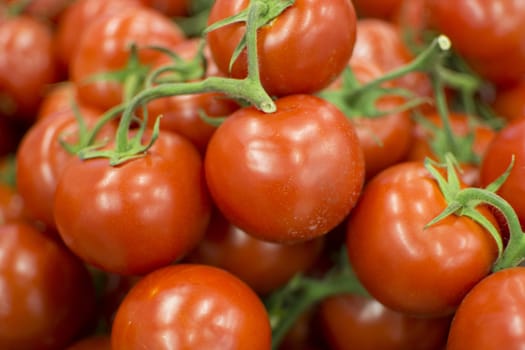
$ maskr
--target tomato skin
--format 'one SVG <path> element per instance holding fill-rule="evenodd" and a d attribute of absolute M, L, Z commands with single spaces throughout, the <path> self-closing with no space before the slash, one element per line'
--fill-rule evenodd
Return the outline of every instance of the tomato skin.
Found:
<path fill-rule="evenodd" d="M 61 64 L 68 67 L 75 52 L 79 44 L 80 39 L 88 26 L 93 22 L 99 19 L 122 11 L 127 8 L 134 6 L 140 6 L 139 0 L 76 0 L 67 7 L 62 15 L 59 19 L 56 26 L 56 32 L 54 38 L 54 46 L 56 55 Z"/>
<path fill-rule="evenodd" d="M 298 273 L 305 272 L 312 267 L 322 252 L 323 244 L 323 237 L 305 242 L 294 244 L 283 244 L 268 242 L 256 239 L 229 223 L 219 212 L 215 211 L 207 230 L 205 237 L 185 260 L 192 263 L 198 263 L 215 266 L 229 271 L 249 285 L 254 291 L 261 295 L 267 294 L 282 286 Z"/>
<path fill-rule="evenodd" d="M 96 335 L 88 337 L 82 339 L 69 346 L 66 350 L 111 350 L 111 338 L 107 335 Z"/>
<path fill-rule="evenodd" d="M 24 201 L 29 215 L 50 227 L 55 227 L 52 202 L 58 181 L 62 172 L 68 163 L 74 156 L 65 150 L 60 143 L 60 137 L 69 142 L 77 141 L 78 125 L 71 111 L 66 111 L 33 124 L 23 137 L 16 153 L 16 178 L 17 188 Z M 92 126 L 98 117 L 98 113 L 91 110 L 82 108 L 81 113 L 87 124 Z M 101 133 L 101 138 L 115 133 L 115 129 L 112 124 L 108 124 Z"/>
<path fill-rule="evenodd" d="M 0 225 L 10 221 L 17 220 L 22 220 L 26 218 L 24 202 L 20 194 L 13 188 L 7 185 L 0 182 Z"/>
<path fill-rule="evenodd" d="M 184 255 L 200 241 L 208 224 L 210 212 L 210 203 L 203 179 L 202 160 L 196 149 L 185 139 L 180 136 L 163 132 L 157 141 L 159 145 L 140 158 L 134 159 L 117 166 L 110 166 L 108 160 L 102 158 L 86 160 L 75 159 L 65 168 L 57 185 L 54 202 L 54 211 L 57 228 L 66 245 L 84 260 L 105 271 L 123 274 L 142 274 L 171 263 Z M 163 138 L 172 138 L 168 141 L 162 141 Z M 170 148 L 165 145 L 171 143 Z"/>
<path fill-rule="evenodd" d="M 129 7 L 124 10 L 93 22 L 85 31 L 71 60 L 69 72 L 71 79 L 77 86 L 77 93 L 80 100 L 95 107 L 106 110 L 122 102 L 123 96 L 123 83 L 112 80 L 99 80 L 91 82 L 85 81 L 94 74 L 110 72 L 124 68 L 129 58 L 129 44 L 133 43 L 137 44 L 139 61 L 143 64 L 150 64 L 164 54 L 156 50 L 147 48 L 147 46 L 159 46 L 171 49 L 185 39 L 184 34 L 180 28 L 171 20 L 155 10 L 142 7 Z"/>
<path fill-rule="evenodd" d="M 220 349 L 229 350 L 238 349 L 269 350 L 271 346 L 271 331 L 268 316 L 260 299 L 246 284 L 228 272 L 211 266 L 190 264 L 179 264 L 156 270 L 139 281 L 130 291 L 120 306 L 113 324 L 111 337 L 113 350 L 154 349 L 171 349 L 176 348 L 181 350 L 204 349 Z"/>
<path fill-rule="evenodd" d="M 276 100 L 277 112 L 266 114 L 251 107 L 241 109 L 233 113 L 219 127 L 211 138 L 205 158 L 205 171 L 208 187 L 217 207 L 231 223 L 257 238 L 269 241 L 287 243 L 299 242 L 321 236 L 341 222 L 351 210 L 360 194 L 364 179 L 364 163 L 362 151 L 354 128 L 344 115 L 330 103 L 311 95 L 293 95 Z"/>
<path fill-rule="evenodd" d="M 508 88 L 497 90 L 494 100 L 492 102 L 492 107 L 497 114 L 509 122 L 525 117 L 525 80 L 523 80 L 518 83 Z"/>
<path fill-rule="evenodd" d="M 190 6 L 191 0 L 139 0 L 144 5 L 155 9 L 169 17 L 183 17 L 189 15 Z"/>
<path fill-rule="evenodd" d="M 13 118 L 29 125 L 35 118 L 35 114 L 47 85 L 53 83 L 57 80 L 57 67 L 52 46 L 52 33 L 50 28 L 42 22 L 28 16 L 17 16 L 0 22 L 0 118 L 5 117 Z"/>
<path fill-rule="evenodd" d="M 0 293 L 3 311 L 0 315 L 0 348 L 5 349 L 62 349 L 84 330 L 92 320 L 95 303 L 95 294 L 90 275 L 79 259 L 74 256 L 60 244 L 42 234 L 33 227 L 21 222 L 14 222 L 0 226 L 0 278 L 1 284 Z"/>
<path fill-rule="evenodd" d="M 352 0 L 355 7 L 357 13 L 359 17 L 368 17 L 385 19 L 386 20 L 392 17 L 395 12 L 401 5 L 404 2 L 400 0 Z"/>
<path fill-rule="evenodd" d="M 235 101 L 220 93 L 214 92 L 204 92 L 200 93 L 177 95 L 156 99 L 147 104 L 149 116 L 148 125 L 153 127 L 157 117 L 162 116 L 160 123 L 161 129 L 178 133 L 188 138 L 197 148 L 204 155 L 209 140 L 214 132 L 216 127 L 202 120 L 200 113 L 203 112 L 209 117 L 225 117 L 241 107 L 241 106 Z M 188 39 L 174 47 L 172 51 L 185 60 L 190 60 L 196 57 L 200 40 L 196 39 Z M 223 75 L 212 60 L 210 50 L 206 45 L 203 52 L 206 65 L 206 70 L 202 78 Z M 172 60 L 167 56 L 161 56 L 153 65 L 152 69 L 157 69 L 166 65 L 173 65 Z"/>
<path fill-rule="evenodd" d="M 405 162 L 393 166 L 380 173 L 367 184 L 356 206 L 350 214 L 347 229 L 346 245 L 350 262 L 362 284 L 372 296 L 387 307 L 395 311 L 421 316 L 445 316 L 453 312 L 469 289 L 489 273 L 498 253 L 494 239 L 484 229 L 469 218 L 452 215 L 425 229 L 425 225 L 445 209 L 446 204 L 437 184 L 421 162 Z M 484 206 L 479 211 L 497 226 L 494 218 Z"/>
<path fill-rule="evenodd" d="M 329 0 L 321 2 L 314 0 L 298 0 L 270 24 L 259 29 L 257 38 L 259 65 L 262 85 L 270 95 L 280 96 L 316 92 L 327 86 L 342 72 L 351 56 L 355 39 L 355 13 L 352 3 L 346 0 Z M 207 37 L 212 54 L 217 65 L 224 73 L 228 73 L 229 62 L 233 52 L 245 31 L 245 23 L 235 23 L 210 32 Z M 247 7 L 249 0 L 219 0 L 214 3 L 208 20 L 210 24 L 235 14 Z M 244 79 L 247 73 L 247 56 L 245 50 L 232 67 L 231 76 Z"/>
<path fill-rule="evenodd" d="M 504 173 L 506 169 L 510 166 L 513 154 L 515 161 L 507 179 L 499 189 L 498 194 L 508 201 L 514 209 L 523 227 L 525 223 L 525 184 L 523 180 L 525 165 L 525 119 L 519 119 L 510 123 L 498 132 L 486 151 L 481 163 L 480 172 L 480 182 L 482 186 L 486 186 Z"/>
<path fill-rule="evenodd" d="M 471 118 L 466 114 L 455 112 L 450 112 L 448 116 L 449 121 L 453 134 L 459 137 L 466 137 L 471 131 L 474 135 L 474 139 L 472 145 L 472 151 L 481 159 L 484 155 L 490 144 L 496 135 L 496 131 L 488 126 L 481 124 L 473 124 Z M 412 144 L 406 159 L 413 161 L 422 161 L 427 157 L 437 161 L 441 160 L 432 148 L 431 143 L 432 131 L 428 130 L 420 123 L 417 123 L 413 130 L 412 140 Z M 480 186 L 480 170 L 479 165 L 471 162 L 460 162 L 460 166 L 462 171 L 459 175 L 465 183 L 470 186 Z M 443 128 L 442 121 L 438 113 L 436 112 L 424 115 L 425 118 L 439 129 Z"/>
<path fill-rule="evenodd" d="M 319 308 L 319 316 L 323 334 L 332 350 L 343 350 L 347 349 L 372 350 L 378 349 L 387 350 L 441 350 L 446 342 L 451 317 L 433 318 L 418 318 L 390 310 L 372 298 L 349 294 L 343 294 L 328 298 L 322 301 Z"/>
<path fill-rule="evenodd" d="M 446 350 L 473 349 L 486 350 L 495 349 L 520 349 L 525 342 L 525 332 L 522 327 L 518 326 L 524 322 L 525 308 L 525 267 L 514 267 L 495 272 L 477 284 L 466 296 L 457 310 L 451 325 Z"/>
<path fill-rule="evenodd" d="M 497 0 L 493 1 L 477 0 L 426 0 L 429 25 L 450 38 L 455 49 L 479 74 L 497 84 L 504 85 L 518 81 L 525 73 L 525 49 L 522 42 L 525 34 L 525 3 L 519 0 Z M 479 45 L 479 38 L 483 38 L 484 45 Z M 505 18 L 505 22 L 501 22 L 501 18 Z"/>

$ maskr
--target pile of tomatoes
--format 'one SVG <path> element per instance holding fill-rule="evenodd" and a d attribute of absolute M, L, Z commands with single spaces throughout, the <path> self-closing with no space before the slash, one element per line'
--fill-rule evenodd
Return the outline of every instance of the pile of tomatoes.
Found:
<path fill-rule="evenodd" d="M 525 345 L 525 267 L 525 235 L 525 2 L 517 0 L 35 0 L 7 0 L 0 7 L 0 349 L 20 349 L 219 349 L 260 350 L 329 349 L 522 349 Z"/>

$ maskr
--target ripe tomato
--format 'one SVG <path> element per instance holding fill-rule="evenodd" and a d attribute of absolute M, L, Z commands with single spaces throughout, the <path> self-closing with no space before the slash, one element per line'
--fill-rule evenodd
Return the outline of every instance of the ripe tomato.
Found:
<path fill-rule="evenodd" d="M 138 49 L 138 58 L 141 64 L 150 64 L 164 54 L 148 46 L 159 46 L 171 49 L 177 44 L 184 40 L 184 34 L 180 28 L 167 17 L 152 9 L 141 7 L 130 7 L 117 13 L 103 17 L 91 24 L 85 31 L 71 60 L 70 69 L 70 77 L 77 87 L 77 93 L 80 100 L 104 110 L 108 109 L 122 102 L 123 96 L 123 82 L 109 79 L 100 79 L 89 82 L 85 81 L 95 74 L 105 73 L 124 69 L 130 56 L 130 44 L 134 43 Z"/>
<path fill-rule="evenodd" d="M 225 117 L 241 107 L 237 102 L 227 97 L 223 94 L 214 92 L 203 92 L 199 93 L 178 95 L 156 99 L 147 104 L 149 116 L 148 125 L 153 126 L 158 116 L 162 116 L 160 123 L 161 129 L 176 132 L 188 138 L 198 149 L 203 154 L 212 135 L 216 128 L 202 119 L 200 113 L 204 112 L 209 117 Z M 183 59 L 188 60 L 194 59 L 197 55 L 200 40 L 196 39 L 189 39 L 175 46 L 172 51 L 178 55 Z M 223 75 L 221 74 L 211 58 L 211 54 L 207 46 L 204 48 L 205 70 L 202 79 L 211 76 Z M 176 66 L 168 56 L 162 56 L 152 65 L 152 69 L 156 69 L 167 66 Z"/>
<path fill-rule="evenodd" d="M 496 92 L 494 100 L 492 103 L 492 107 L 499 116 L 510 122 L 517 119 L 524 118 L 525 116 L 525 78 L 518 83 L 510 87 L 499 89 Z"/>
<path fill-rule="evenodd" d="M 171 263 L 183 256 L 198 243 L 204 234 L 210 215 L 210 204 L 203 177 L 201 156 L 189 141 L 178 135 L 163 131 L 155 145 L 145 155 L 116 166 L 110 166 L 108 159 L 101 158 L 85 160 L 75 159 L 66 166 L 57 185 L 54 202 L 54 211 L 57 228 L 66 245 L 76 254 L 89 263 L 103 270 L 123 274 L 142 274 Z"/>
<path fill-rule="evenodd" d="M 198 246 L 186 259 L 189 262 L 216 266 L 232 273 L 248 284 L 257 294 L 267 294 L 285 284 L 297 273 L 306 272 L 316 261 L 322 252 L 323 244 L 323 237 L 305 242 L 294 244 L 282 244 L 263 241 L 252 237 L 228 222 L 219 212 L 215 211 L 205 236 Z"/>
<path fill-rule="evenodd" d="M 111 340 L 109 335 L 95 335 L 88 337 L 84 338 L 77 341 L 73 344 L 69 346 L 66 350 L 111 350 Z"/>
<path fill-rule="evenodd" d="M 415 58 L 404 41 L 400 28 L 392 22 L 375 18 L 359 19 L 356 26 L 358 34 L 356 40 L 353 53 L 351 60 L 361 60 L 363 59 L 376 65 L 385 72 L 390 71 L 406 64 Z M 417 95 L 429 97 L 433 96 L 432 86 L 428 76 L 421 72 L 412 72 L 392 82 L 397 86 L 400 86 L 412 91 Z"/>
<path fill-rule="evenodd" d="M 322 301 L 319 308 L 319 315 L 322 332 L 332 350 L 358 349 L 363 350 L 441 350 L 446 343 L 451 317 L 431 318 L 419 318 L 390 310 L 373 298 L 350 294 L 344 294 L 328 298 Z"/>
<path fill-rule="evenodd" d="M 422 316 L 444 316 L 453 312 L 469 289 L 489 273 L 497 257 L 496 243 L 490 234 L 471 219 L 464 216 L 451 215 L 428 228 L 424 227 L 447 207 L 445 200 L 435 180 L 421 162 L 405 162 L 390 167 L 380 173 L 367 184 L 356 206 L 349 216 L 346 243 L 350 263 L 359 279 L 372 296 L 387 307 L 395 311 Z M 479 207 L 480 212 L 496 226 L 496 221 L 486 207 Z"/>
<path fill-rule="evenodd" d="M 479 74 L 497 84 L 507 84 L 519 81 L 525 75 L 525 47 L 522 42 L 525 34 L 525 2 L 518 0 L 495 0 L 491 1 L 479 0 L 426 0 L 429 25 L 433 28 L 449 37 L 455 49 Z M 480 45 L 480 38 L 483 38 L 483 45 Z M 505 21 L 500 20 L 505 17 Z"/>
<path fill-rule="evenodd" d="M 360 110 L 351 104 L 350 109 L 350 115 L 347 115 L 354 125 L 364 154 L 366 178 L 369 179 L 383 169 L 404 159 L 411 146 L 413 122 L 408 111 L 386 113 L 402 106 L 407 101 L 399 96 L 386 94 L 376 100 L 375 107 L 378 111 L 386 112 L 385 115 L 374 117 L 359 115 Z M 380 77 L 384 72 L 378 65 L 368 59 L 353 57 L 348 64 L 354 76 L 360 83 L 365 84 Z M 338 90 L 344 94 L 345 87 L 341 86 L 342 77 L 334 82 L 326 91 L 332 92 Z M 346 113 L 345 108 L 340 108 Z M 390 88 L 393 84 L 388 84 Z"/>
<path fill-rule="evenodd" d="M 357 14 L 361 17 L 381 18 L 386 20 L 390 19 L 403 2 L 404 1 L 398 0 L 352 0 L 353 3 L 356 9 Z"/>
<path fill-rule="evenodd" d="M 62 173 L 68 162 L 76 156 L 66 151 L 60 143 L 61 137 L 67 142 L 75 142 L 78 138 L 78 124 L 71 111 L 65 111 L 52 117 L 43 119 L 31 126 L 24 136 L 18 148 L 16 155 L 16 178 L 17 188 L 25 203 L 28 213 L 32 218 L 40 221 L 50 227 L 55 227 L 53 212 L 53 199 L 57 184 Z M 90 109 L 81 108 L 81 113 L 88 125 L 93 125 L 99 115 Z M 100 136 L 103 137 L 114 134 L 115 130 L 112 124 L 108 124 Z"/>
<path fill-rule="evenodd" d="M 22 198 L 20 194 L 13 188 L 7 185 L 0 182 L 0 225 L 15 220 L 23 220 L 26 216 L 24 203 Z"/>
<path fill-rule="evenodd" d="M 99 19 L 122 11 L 127 8 L 131 7 L 140 6 L 139 0 L 76 0 L 69 5 L 57 22 L 54 38 L 54 45 L 57 58 L 65 67 L 68 67 L 73 56 L 79 44 L 80 39 L 88 26 L 93 22 Z"/>
<path fill-rule="evenodd" d="M 134 286 L 125 298 L 118 310 L 112 329 L 111 339 L 113 350 L 155 349 L 232 349 L 268 350 L 271 346 L 271 332 L 269 319 L 263 304 L 256 294 L 243 282 L 228 272 L 211 266 L 190 264 L 179 264 L 156 270 L 145 277 Z"/>
<path fill-rule="evenodd" d="M 1 302 L 0 325 L 0 349 L 63 349 L 88 326 L 92 319 L 95 302 L 95 294 L 90 275 L 83 264 L 64 247 L 27 224 L 18 221 L 0 226 L 0 297 Z"/>
<path fill-rule="evenodd" d="M 438 134 L 443 131 L 442 121 L 438 113 L 430 113 L 424 116 L 437 130 L 428 130 L 422 123 L 417 123 L 413 131 L 413 141 L 407 157 L 408 160 L 421 161 L 428 157 L 437 161 L 443 161 L 446 152 L 450 151 L 450 145 L 444 137 L 444 134 Z M 467 137 L 468 133 L 473 133 L 473 140 L 467 152 L 467 146 L 459 146 L 459 151 L 468 156 L 471 151 L 472 153 L 481 159 L 484 155 L 491 142 L 496 134 L 495 130 L 487 126 L 475 121 L 467 115 L 459 112 L 450 112 L 448 118 L 453 134 L 458 139 Z M 465 183 L 470 186 L 479 186 L 479 164 L 472 159 L 461 159 L 460 155 L 456 153 L 456 157 L 461 163 L 461 171 L 460 176 Z M 438 144 L 432 146 L 436 140 Z"/>
<path fill-rule="evenodd" d="M 354 128 L 342 113 L 330 103 L 311 95 L 292 95 L 276 100 L 277 112 L 266 114 L 252 107 L 243 108 L 233 113 L 219 127 L 211 138 L 205 158 L 205 171 L 207 183 L 215 203 L 219 209 L 230 222 L 254 237 L 268 241 L 290 243 L 308 240 L 325 234 L 344 219 L 357 201 L 364 181 L 364 164 L 362 151 Z"/>
<path fill-rule="evenodd" d="M 169 17 L 181 17 L 188 16 L 190 11 L 190 7 L 191 1 L 189 0 L 139 0 L 144 5 L 153 8 L 160 12 Z"/>
<path fill-rule="evenodd" d="M 486 186 L 500 176 L 508 168 L 511 163 L 512 156 L 515 156 L 515 162 L 507 179 L 499 189 L 498 194 L 508 201 L 514 209 L 520 220 L 522 226 L 525 226 L 525 183 L 523 179 L 525 175 L 525 119 L 521 118 L 509 124 L 498 132 L 494 139 L 488 147 L 482 160 L 480 171 L 480 182 L 482 186 Z"/>
<path fill-rule="evenodd" d="M 52 35 L 51 28 L 35 19 L 28 16 L 20 16 L 9 18 L 0 22 L 0 118 L 11 117 L 28 124 L 34 121 L 37 109 L 48 84 L 54 83 L 57 79 L 57 67 L 52 45 Z"/>
<path fill-rule="evenodd" d="M 327 86 L 342 72 L 351 56 L 356 35 L 355 28 L 356 17 L 352 2 L 345 0 L 326 0 L 322 2 L 315 0 L 298 0 L 278 17 L 258 30 L 258 55 L 261 81 L 268 94 L 279 96 L 302 93 L 313 93 Z M 207 37 L 209 45 L 215 61 L 221 70 L 227 74 L 232 55 L 245 31 L 245 23 L 235 23 L 210 32 Z M 249 0 L 219 0 L 214 2 L 207 24 L 211 24 L 238 13 L 249 5 Z M 247 56 L 245 51 L 238 58 L 232 68 L 231 75 L 236 78 L 244 78 L 247 73 Z"/>
<path fill-rule="evenodd" d="M 65 9 L 69 6 L 72 0 L 32 0 L 23 8 L 23 13 L 33 17 L 37 17 L 43 20 L 49 21 L 53 21 L 57 20 Z M 23 3 L 23 1 L 19 0 L 5 0 L 6 3 L 11 5 Z"/>
<path fill-rule="evenodd" d="M 520 349 L 525 342 L 525 330 L 521 326 L 525 321 L 525 267 L 516 267 L 497 271 L 477 284 L 467 295 L 459 306 L 452 322 L 447 344 L 447 350 L 477 349 L 482 350 L 511 349 Z"/>

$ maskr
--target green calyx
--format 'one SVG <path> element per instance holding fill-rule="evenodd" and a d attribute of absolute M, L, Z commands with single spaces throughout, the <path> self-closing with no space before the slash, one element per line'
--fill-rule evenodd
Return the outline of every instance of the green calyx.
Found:
<path fill-rule="evenodd" d="M 465 216 L 470 218 L 486 229 L 493 238 L 498 248 L 498 257 L 492 268 L 493 271 L 516 266 L 525 260 L 525 237 L 516 213 L 509 203 L 496 193 L 506 180 L 509 175 L 514 163 L 514 159 L 503 174 L 484 188 L 462 187 L 456 171 L 457 162 L 453 155 L 449 154 L 445 157 L 446 164 L 439 164 L 427 158 L 425 162 L 425 167 L 435 179 L 445 198 L 447 206 L 443 211 L 427 224 L 427 227 L 433 225 L 451 215 Z M 504 248 L 500 233 L 493 223 L 484 216 L 476 209 L 480 205 L 488 205 L 501 213 L 505 219 L 510 233 L 509 241 Z M 446 168 L 446 179 L 437 168 Z"/>

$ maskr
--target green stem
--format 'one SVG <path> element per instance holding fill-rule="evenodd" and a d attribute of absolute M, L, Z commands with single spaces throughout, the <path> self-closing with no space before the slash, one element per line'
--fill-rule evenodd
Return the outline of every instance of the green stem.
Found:
<path fill-rule="evenodd" d="M 435 94 L 435 101 L 439 117 L 442 123 L 442 128 L 448 144 L 448 148 L 453 155 L 458 155 L 459 153 L 457 142 L 453 132 L 449 117 L 448 104 L 446 99 L 444 87 L 443 82 L 439 76 L 435 76 L 435 79 L 432 79 L 432 82 Z"/>
<path fill-rule="evenodd" d="M 282 341 L 288 332 L 303 313 L 326 298 L 337 295 L 344 294 L 356 294 L 368 296 L 367 291 L 362 287 L 353 274 L 343 273 L 333 275 L 326 279 L 318 280 L 310 278 L 303 278 L 297 282 L 298 286 L 303 292 L 297 297 L 293 299 L 293 302 L 286 311 L 281 319 L 280 317 L 273 327 L 272 336 L 272 349 L 277 350 Z"/>
<path fill-rule="evenodd" d="M 275 111 L 276 107 L 274 102 L 264 89 L 260 81 L 257 53 L 257 20 L 260 11 L 264 10 L 266 5 L 260 1 L 256 1 L 251 4 L 248 16 L 246 27 L 247 50 L 248 56 L 248 74 L 246 78 L 242 79 L 236 79 L 216 77 L 209 77 L 201 81 L 184 83 L 172 83 L 159 85 L 141 92 L 134 96 L 127 105 L 123 113 L 116 135 L 116 153 L 123 153 L 128 152 L 128 132 L 133 116 L 133 111 L 139 106 L 158 98 L 176 95 L 201 93 L 202 92 L 222 92 L 231 97 L 246 100 L 265 113 L 271 113 Z"/>
<path fill-rule="evenodd" d="M 497 271 L 503 269 L 516 266 L 525 259 L 525 235 L 523 234 L 519 220 L 514 210 L 510 204 L 502 198 L 496 194 L 479 188 L 466 188 L 459 192 L 457 196 L 458 201 L 464 202 L 475 201 L 479 201 L 491 205 L 501 212 L 505 218 L 509 229 L 510 235 L 507 245 L 501 256 L 496 262 L 493 267 L 493 271 Z"/>

